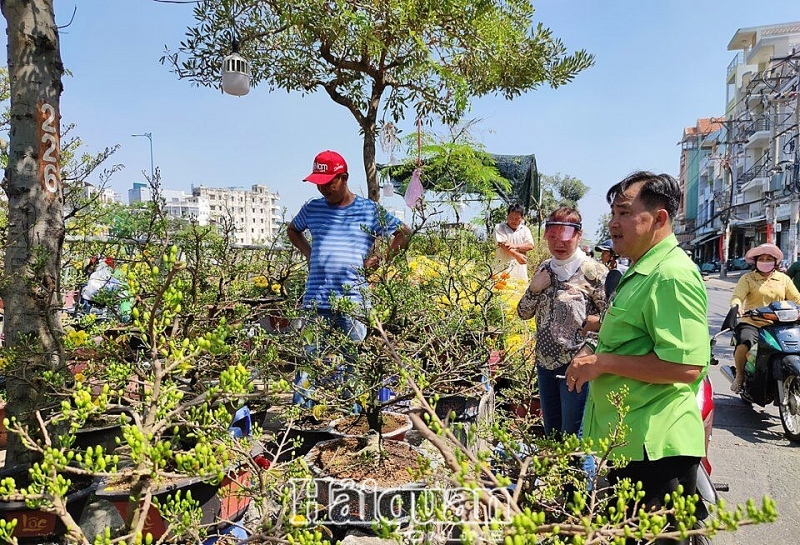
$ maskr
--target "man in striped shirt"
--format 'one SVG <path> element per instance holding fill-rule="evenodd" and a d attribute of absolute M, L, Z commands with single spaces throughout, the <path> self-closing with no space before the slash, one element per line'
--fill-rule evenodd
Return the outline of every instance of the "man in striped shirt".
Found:
<path fill-rule="evenodd" d="M 378 259 L 371 251 L 377 236 L 392 236 L 389 251 L 393 252 L 407 246 L 410 230 L 401 221 L 374 202 L 354 194 L 348 187 L 348 169 L 344 157 L 333 151 L 323 151 L 316 156 L 312 173 L 303 180 L 316 184 L 322 198 L 313 199 L 305 203 L 287 228 L 289 240 L 307 258 L 309 270 L 303 302 L 303 307 L 314 311 L 345 332 L 352 341 L 362 341 L 366 335 L 366 325 L 352 316 L 331 310 L 331 297 L 348 298 L 363 311 L 370 305 L 364 294 L 368 285 L 363 272 L 377 265 Z M 303 233 L 307 230 L 312 234 L 310 242 Z"/>

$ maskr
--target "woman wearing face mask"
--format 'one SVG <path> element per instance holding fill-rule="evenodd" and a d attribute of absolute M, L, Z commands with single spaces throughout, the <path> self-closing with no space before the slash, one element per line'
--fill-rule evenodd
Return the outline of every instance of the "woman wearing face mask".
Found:
<path fill-rule="evenodd" d="M 783 253 L 776 245 L 765 243 L 749 250 L 745 256 L 747 262 L 756 266 L 755 270 L 741 276 L 734 290 L 731 300 L 731 307 L 738 305 L 740 317 L 747 310 L 768 305 L 773 302 L 787 300 L 800 304 L 800 294 L 790 278 L 777 270 L 777 263 L 783 259 Z M 730 389 L 737 394 L 741 390 L 748 350 L 758 341 L 758 328 L 769 323 L 754 317 L 743 317 L 736 329 L 735 335 L 737 342 L 734 354 L 736 377 Z"/>

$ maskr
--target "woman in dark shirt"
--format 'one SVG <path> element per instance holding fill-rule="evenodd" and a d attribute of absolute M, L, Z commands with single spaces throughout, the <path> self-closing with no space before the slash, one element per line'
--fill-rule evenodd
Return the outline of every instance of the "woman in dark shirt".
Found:
<path fill-rule="evenodd" d="M 607 302 L 611 297 L 614 292 L 627 267 L 617 263 L 618 256 L 613 251 L 610 240 L 595 247 L 595 251 L 600 252 L 600 259 L 603 264 L 606 265 L 609 271 L 606 277 L 604 288 Z"/>

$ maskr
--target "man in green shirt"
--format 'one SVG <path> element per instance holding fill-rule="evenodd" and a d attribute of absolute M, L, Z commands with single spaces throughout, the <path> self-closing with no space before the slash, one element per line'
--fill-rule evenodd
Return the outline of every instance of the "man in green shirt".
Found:
<path fill-rule="evenodd" d="M 795 286 L 800 292 L 800 260 L 797 260 L 790 266 L 786 273 L 792 280 Z"/>
<path fill-rule="evenodd" d="M 611 208 L 610 230 L 614 252 L 630 258 L 632 265 L 617 287 L 616 294 L 603 319 L 595 354 L 576 357 L 565 373 L 568 386 L 580 390 L 591 380 L 583 424 L 583 435 L 597 440 L 609 436 L 618 425 L 619 411 L 608 400 L 608 394 L 627 386 L 629 392 L 623 403 L 630 408 L 623 421 L 627 427 L 626 444 L 614 451 L 611 456 L 624 456 L 631 461 L 627 466 L 613 468 L 609 475 L 612 484 L 624 478 L 642 482 L 648 506 L 662 505 L 664 495 L 682 485 L 686 494 L 695 494 L 697 465 L 705 453 L 703 424 L 695 399 L 699 379 L 705 374 L 710 355 L 705 287 L 695 265 L 677 245 L 672 226 L 681 198 L 678 182 L 669 175 L 637 172 L 612 187 L 606 195 Z"/>

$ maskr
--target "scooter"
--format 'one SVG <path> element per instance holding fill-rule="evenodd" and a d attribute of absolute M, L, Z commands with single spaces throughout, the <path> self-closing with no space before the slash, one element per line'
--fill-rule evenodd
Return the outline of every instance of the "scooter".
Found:
<path fill-rule="evenodd" d="M 702 458 L 698 467 L 696 483 L 698 496 L 703 500 L 696 505 L 697 522 L 695 528 L 704 527 L 706 519 L 710 516 L 709 505 L 716 505 L 720 499 L 717 491 L 728 491 L 728 484 L 713 483 L 711 479 L 712 468 L 707 456 L 709 441 L 711 437 L 714 413 L 714 395 L 713 388 L 710 378 L 706 375 L 699 386 L 696 398 L 703 422 L 705 433 L 706 456 Z M 711 543 L 710 539 L 703 535 L 691 535 L 688 541 L 689 545 L 706 545 Z"/>
<path fill-rule="evenodd" d="M 743 400 L 763 407 L 772 402 L 778 406 L 782 425 L 787 439 L 800 442 L 800 307 L 791 301 L 776 301 L 767 306 L 747 311 L 745 315 L 756 317 L 770 322 L 760 328 L 758 341 L 748 354 L 743 386 L 740 395 Z M 722 324 L 720 334 L 734 329 L 738 322 L 738 306 L 733 306 Z M 727 365 L 721 368 L 722 373 L 732 383 L 735 376 L 735 367 Z M 719 362 L 712 356 L 712 365 Z"/>

